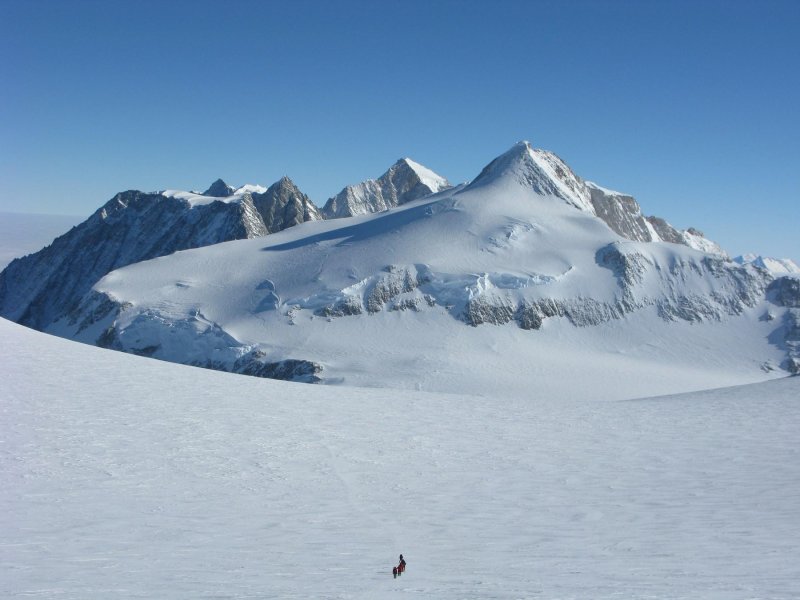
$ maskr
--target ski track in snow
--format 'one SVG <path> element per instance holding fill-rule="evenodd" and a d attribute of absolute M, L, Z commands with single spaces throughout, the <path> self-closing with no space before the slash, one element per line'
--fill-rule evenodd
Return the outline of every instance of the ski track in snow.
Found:
<path fill-rule="evenodd" d="M 559 397 L 505 398 L 291 384 L 195 369 L 79 345 L 0 321 L 0 369 L 3 385 L 0 406 L 0 597 L 76 599 L 155 598 L 173 599 L 538 598 L 795 598 L 800 596 L 800 377 L 670 397 L 621 402 L 569 401 Z M 401 551 L 409 561 L 406 574 L 392 580 L 391 569 Z"/>

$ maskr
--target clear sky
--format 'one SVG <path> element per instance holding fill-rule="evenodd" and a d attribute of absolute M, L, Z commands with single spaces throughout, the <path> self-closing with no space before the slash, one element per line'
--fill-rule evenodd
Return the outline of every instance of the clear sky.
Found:
<path fill-rule="evenodd" d="M 455 182 L 473 179 L 484 165 L 521 138 L 557 153 L 582 177 L 636 196 L 646 213 L 662 216 L 680 228 L 697 227 L 733 254 L 751 252 L 800 260 L 800 1 L 518 1 L 328 1 L 0 0 L 0 211 L 88 215 L 121 189 L 204 189 L 219 176 L 231 184 L 270 183 L 287 174 L 319 205 L 346 185 L 382 174 L 398 157 L 409 156 Z"/>

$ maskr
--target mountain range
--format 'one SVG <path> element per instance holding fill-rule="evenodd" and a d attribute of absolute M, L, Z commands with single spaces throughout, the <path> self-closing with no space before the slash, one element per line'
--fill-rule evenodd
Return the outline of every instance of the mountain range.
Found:
<path fill-rule="evenodd" d="M 580 364 L 605 369 L 623 354 L 632 354 L 658 373 L 665 353 L 674 356 L 670 370 L 683 369 L 688 382 L 700 356 L 725 376 L 753 380 L 772 373 L 800 371 L 800 279 L 752 259 L 732 261 L 723 249 L 694 229 L 679 231 L 662 218 L 644 216 L 635 198 L 579 178 L 559 156 L 520 142 L 489 163 L 472 182 L 456 186 L 410 159 L 401 159 L 379 178 L 345 188 L 319 210 L 286 176 L 268 188 L 250 185 L 235 189 L 218 179 L 203 193 L 168 190 L 152 193 L 129 191 L 118 194 L 88 219 L 39 252 L 12 262 L 0 276 L 0 314 L 23 324 L 77 340 L 172 361 L 249 374 L 298 380 L 420 387 L 445 391 L 469 383 L 469 369 L 476 364 L 517 376 L 530 364 L 552 364 L 541 372 L 547 377 L 564 377 Z M 646 349 L 655 337 L 666 341 L 659 356 Z M 664 390 L 678 391 L 665 376 Z"/>

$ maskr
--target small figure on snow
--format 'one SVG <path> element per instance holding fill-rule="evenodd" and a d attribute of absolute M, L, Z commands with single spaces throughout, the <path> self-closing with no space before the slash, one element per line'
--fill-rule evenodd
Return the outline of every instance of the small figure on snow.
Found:
<path fill-rule="evenodd" d="M 395 566 L 394 566 L 392 572 L 393 572 L 393 576 L 396 580 L 398 573 L 398 568 Z"/>

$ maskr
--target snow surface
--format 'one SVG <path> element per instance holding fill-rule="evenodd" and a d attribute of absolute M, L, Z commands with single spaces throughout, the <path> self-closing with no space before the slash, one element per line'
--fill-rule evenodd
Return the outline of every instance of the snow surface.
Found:
<path fill-rule="evenodd" d="M 779 259 L 752 254 L 748 254 L 732 259 L 736 262 L 743 265 L 752 264 L 768 271 L 774 275 L 779 276 L 796 274 L 800 274 L 800 266 L 792 260 L 788 258 Z"/>
<path fill-rule="evenodd" d="M 157 192 L 166 197 L 170 197 L 186 201 L 192 207 L 210 204 L 217 201 L 226 203 L 237 202 L 241 201 L 243 194 L 238 192 L 230 196 L 225 197 L 205 196 L 199 193 L 187 191 L 169 189 Z"/>
<path fill-rule="evenodd" d="M 800 597 L 800 377 L 671 397 L 609 403 L 601 385 L 590 402 L 538 393 L 524 398 L 461 396 L 292 384 L 208 371 L 116 353 L 51 337 L 0 319 L 0 371 L 2 378 L 0 465 L 0 597 L 99 600 L 142 598 L 428 599 L 625 598 L 787 599 Z M 409 562 L 406 574 L 394 580 L 389 572 L 401 551 Z"/>
<path fill-rule="evenodd" d="M 594 182 L 586 180 L 585 183 L 588 187 L 596 189 L 601 191 L 607 195 L 612 196 L 631 196 L 627 194 L 609 189 L 598 184 Z"/>
<path fill-rule="evenodd" d="M 235 195 L 240 195 L 246 192 L 262 194 L 266 192 L 268 188 L 261 185 L 255 184 L 245 184 L 235 190 Z"/>
<path fill-rule="evenodd" d="M 0 212 L 0 272 L 13 260 L 37 251 L 49 244 L 56 238 L 83 220 L 83 217 L 62 215 L 45 215 L 21 213 Z"/>
<path fill-rule="evenodd" d="M 218 201 L 228 203 L 241 201 L 245 193 L 265 193 L 268 188 L 255 184 L 246 184 L 235 189 L 234 193 L 226 197 L 206 196 L 199 192 L 170 189 L 164 190 L 157 192 L 165 196 L 184 200 L 188 202 L 191 207 L 205 205 Z"/>

